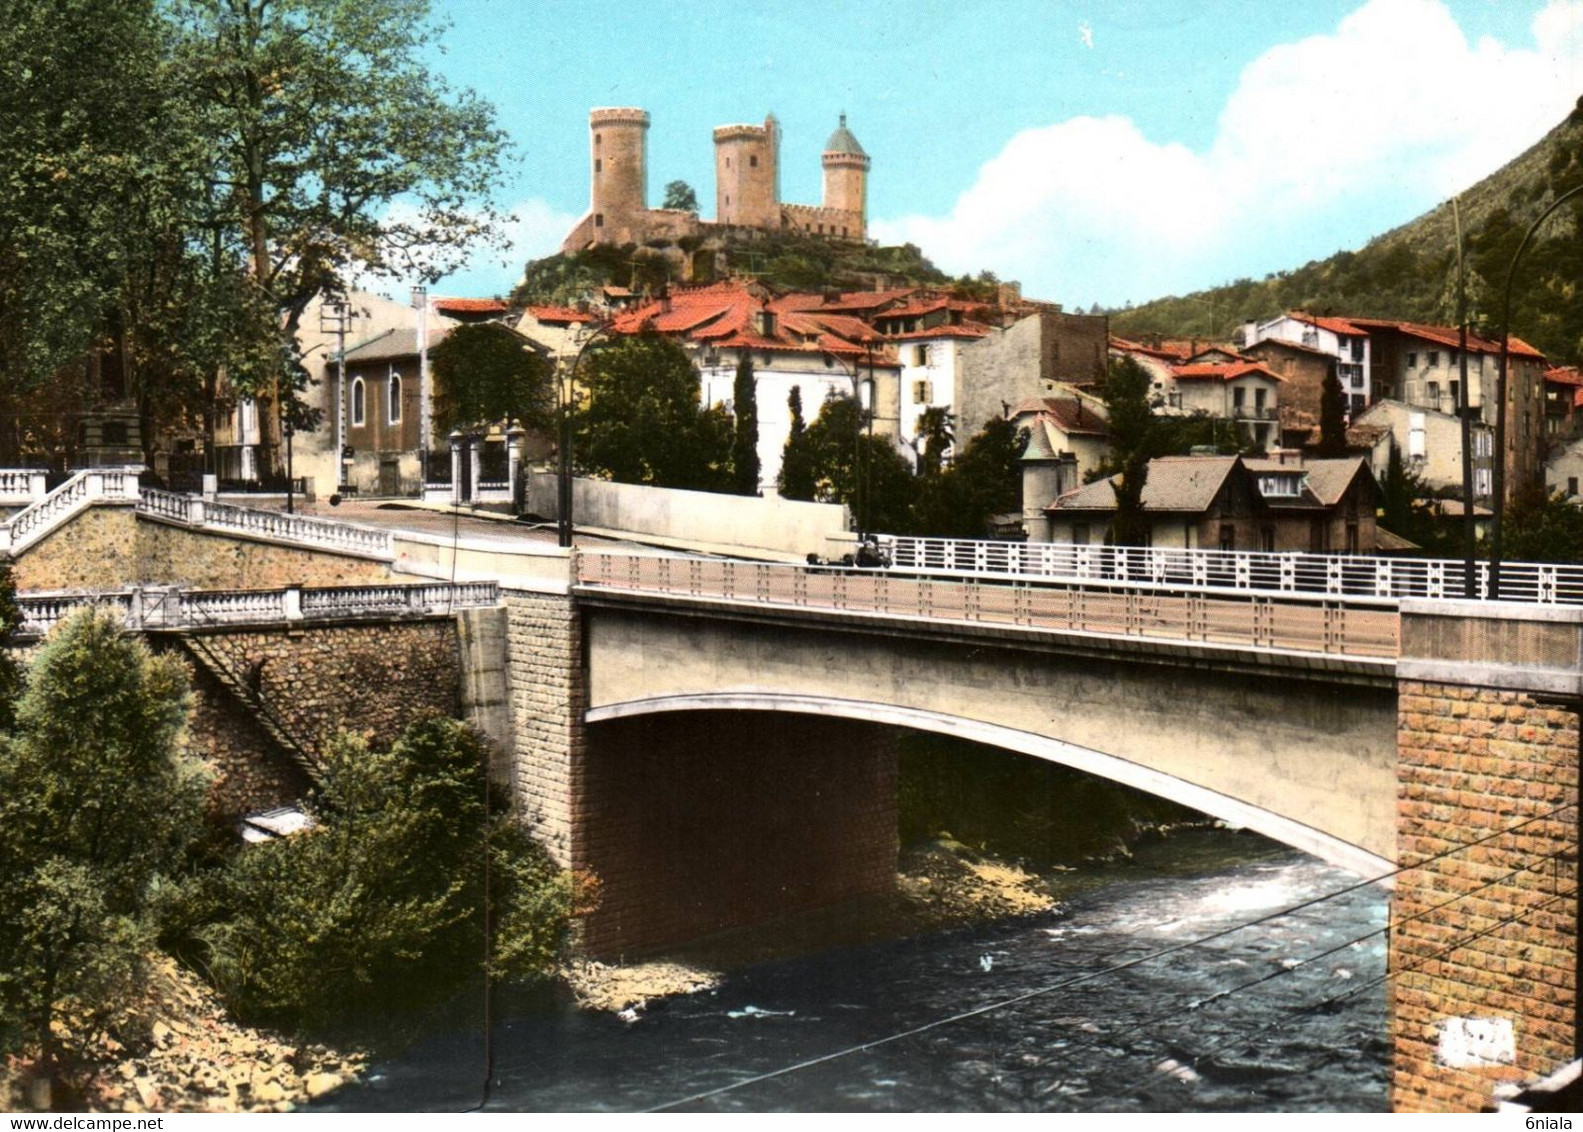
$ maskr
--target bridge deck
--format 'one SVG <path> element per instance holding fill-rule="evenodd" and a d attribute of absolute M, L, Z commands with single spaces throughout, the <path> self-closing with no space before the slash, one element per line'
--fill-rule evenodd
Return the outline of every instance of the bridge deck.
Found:
<path fill-rule="evenodd" d="M 1063 632 L 1220 645 L 1364 659 L 1395 659 L 1399 651 L 1399 617 L 1393 603 L 1354 598 L 1344 600 L 1315 595 L 1227 595 L 1099 582 L 1073 583 L 1041 578 L 998 583 L 837 568 L 803 567 L 723 559 L 583 550 L 578 556 L 577 581 L 583 587 L 721 601 L 768 609 L 845 611 L 938 622 L 1012 626 Z"/>

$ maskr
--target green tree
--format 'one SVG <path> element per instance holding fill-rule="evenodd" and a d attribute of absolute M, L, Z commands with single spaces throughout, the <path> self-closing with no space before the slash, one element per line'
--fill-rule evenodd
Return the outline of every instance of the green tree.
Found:
<path fill-rule="evenodd" d="M 499 186 L 506 140 L 489 105 L 470 91 L 452 89 L 428 67 L 439 36 L 426 0 L 169 0 L 164 7 L 174 41 L 173 62 L 210 156 L 217 240 L 247 263 L 249 284 L 287 342 L 293 341 L 300 313 L 316 293 L 338 289 L 353 270 L 432 278 L 459 264 L 471 247 L 497 235 L 499 216 L 489 203 Z M 282 373 L 263 369 L 233 377 L 239 391 L 261 398 L 262 419 L 275 428 Z"/>
<path fill-rule="evenodd" d="M 1107 406 L 1111 453 L 1103 471 L 1107 475 L 1119 472 L 1120 478 L 1114 485 L 1117 509 L 1112 528 L 1112 540 L 1118 545 L 1146 545 L 1149 537 L 1149 521 L 1144 513 L 1142 495 L 1147 480 L 1149 460 L 1159 454 L 1155 420 L 1149 404 L 1150 380 L 1148 373 L 1131 357 L 1112 359 L 1100 393 Z"/>
<path fill-rule="evenodd" d="M 492 423 L 515 421 L 529 428 L 547 429 L 554 423 L 554 391 L 550 363 L 520 335 L 500 322 L 488 322 L 454 327 L 429 353 L 434 386 L 434 418 L 436 429 L 442 433 L 479 427 Z"/>
<path fill-rule="evenodd" d="M 927 477 L 940 474 L 944 464 L 945 454 L 954 441 L 954 416 L 942 406 L 931 406 L 919 415 L 917 426 L 918 475 Z"/>
<path fill-rule="evenodd" d="M 41 648 L 16 711 L 16 729 L 0 748 L 0 1045 L 11 1051 L 23 1043 L 42 1047 L 47 1060 L 59 1053 L 60 1036 L 50 1026 L 63 1008 L 88 1019 L 101 1019 L 139 984 L 154 940 L 153 912 L 161 884 L 180 869 L 184 853 L 200 832 L 208 774 L 197 760 L 180 755 L 177 742 L 189 708 L 186 669 L 172 657 L 154 655 L 106 610 L 74 613 Z"/>
<path fill-rule="evenodd" d="M 778 478 L 779 492 L 784 498 L 807 501 L 814 500 L 817 487 L 813 464 L 813 455 L 806 437 L 807 427 L 803 414 L 800 386 L 793 385 L 788 396 L 790 423 L 788 438 L 783 450 L 782 466 Z"/>
<path fill-rule="evenodd" d="M 1515 498 L 1506 518 L 1506 525 L 1503 531 L 1503 553 L 1509 560 L 1562 563 L 1583 562 L 1583 510 L 1560 494 L 1549 494 L 1540 485 L 1533 485 Z"/>
<path fill-rule="evenodd" d="M 759 492 L 760 464 L 758 453 L 758 431 L 756 395 L 756 382 L 750 355 L 745 349 L 741 354 L 736 371 L 733 390 L 734 424 L 731 458 L 733 490 L 738 494 L 756 496 Z"/>
<path fill-rule="evenodd" d="M 853 521 L 866 532 L 903 532 L 909 530 L 916 479 L 909 464 L 887 437 L 871 435 L 866 414 L 850 396 L 832 396 L 824 402 L 817 417 L 799 439 L 799 459 L 806 459 L 812 484 L 811 498 L 820 501 L 846 504 L 851 509 Z"/>
<path fill-rule="evenodd" d="M 662 208 L 697 212 L 699 208 L 698 198 L 695 191 L 687 182 L 680 180 L 673 180 L 665 186 Z"/>
<path fill-rule="evenodd" d="M 931 537 L 978 539 L 988 535 L 991 516 L 1021 511 L 1021 457 L 1028 440 L 1028 431 L 1017 429 L 1009 420 L 991 417 L 969 441 L 958 458 L 941 473 L 920 478 L 911 527 L 914 533 Z"/>
<path fill-rule="evenodd" d="M 586 403 L 577 414 L 575 452 L 581 470 L 622 482 L 683 489 L 721 491 L 730 489 L 732 427 L 730 417 L 721 407 L 701 408 L 699 401 L 699 378 L 682 346 L 656 335 L 646 334 L 619 339 L 587 355 L 581 371 L 586 375 Z"/>
<path fill-rule="evenodd" d="M 1338 457 L 1346 454 L 1346 399 L 1336 366 L 1332 363 L 1327 372 L 1321 388 L 1320 407 L 1320 439 L 1317 449 L 1318 455 L 1325 457 Z"/>
<path fill-rule="evenodd" d="M 237 856 L 225 881 L 230 914 L 201 933 L 209 948 L 209 967 L 228 998 L 246 1014 L 313 1023 L 365 1016 L 451 992 L 472 973 L 519 979 L 547 973 L 563 942 L 570 910 L 572 882 L 513 822 L 502 799 L 491 801 L 487 786 L 487 747 L 474 731 L 455 721 L 435 716 L 413 723 L 387 751 L 372 750 L 360 739 L 343 735 L 326 754 L 324 784 L 312 809 L 319 826 L 310 832 L 253 847 Z M 490 917 L 488 966 L 485 960 L 485 913 Z"/>

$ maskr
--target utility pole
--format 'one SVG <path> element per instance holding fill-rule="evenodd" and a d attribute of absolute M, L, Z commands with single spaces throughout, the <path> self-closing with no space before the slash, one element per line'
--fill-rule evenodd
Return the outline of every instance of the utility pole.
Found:
<path fill-rule="evenodd" d="M 428 354 L 427 315 L 428 304 L 426 287 L 420 284 L 411 287 L 411 303 L 416 311 L 416 333 L 419 362 L 419 445 L 420 453 L 419 498 L 422 500 L 429 473 L 429 448 L 432 434 L 431 401 Z"/>

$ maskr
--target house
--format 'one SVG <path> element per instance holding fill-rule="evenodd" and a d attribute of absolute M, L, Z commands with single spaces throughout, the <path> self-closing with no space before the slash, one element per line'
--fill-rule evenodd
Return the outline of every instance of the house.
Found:
<path fill-rule="evenodd" d="M 1073 390 L 1070 396 L 1037 399 L 1025 403 L 1013 411 L 1012 420 L 1018 429 L 1027 429 L 1029 439 L 1020 459 L 1023 506 L 1021 525 L 1031 541 L 1050 541 L 1049 522 L 1044 510 L 1050 501 L 1081 485 L 1084 475 L 1096 470 L 1109 452 L 1109 435 L 1102 404 L 1089 395 Z"/>
<path fill-rule="evenodd" d="M 1305 460 L 1293 453 L 1271 459 L 1209 456 L 1165 457 L 1150 460 L 1142 497 L 1143 512 L 1150 522 L 1150 546 L 1231 550 L 1302 551 L 1319 553 L 1372 551 L 1377 543 L 1375 516 L 1380 491 L 1362 458 Z M 1050 541 L 1090 544 L 1107 542 L 1116 511 L 1115 485 L 1119 477 L 1111 477 L 1065 493 L 1045 507 Z"/>
<path fill-rule="evenodd" d="M 1544 387 L 1545 436 L 1553 440 L 1571 435 L 1574 430 L 1574 423 L 1578 416 L 1578 406 L 1583 400 L 1583 372 L 1573 365 L 1547 369 L 1543 375 Z"/>
<path fill-rule="evenodd" d="M 1299 447 L 1320 440 L 1321 405 L 1324 384 L 1339 364 L 1336 356 L 1314 347 L 1280 339 L 1267 338 L 1242 348 L 1243 356 L 1264 365 L 1266 369 L 1282 378 L 1279 408 L 1281 444 L 1287 447 Z M 1349 400 L 1348 416 L 1355 416 L 1359 409 Z"/>
<path fill-rule="evenodd" d="M 426 445 L 421 434 L 421 363 L 417 332 L 408 327 L 385 331 L 349 349 L 346 354 L 345 456 L 342 486 L 368 495 L 395 496 L 419 494 L 425 478 L 419 466 L 424 448 L 448 461 L 449 441 L 431 436 Z M 430 349 L 442 341 L 451 328 L 442 327 L 429 332 L 428 345 Z"/>
<path fill-rule="evenodd" d="M 1370 319 L 1352 320 L 1370 331 L 1377 397 L 1452 416 L 1460 404 L 1462 374 L 1461 337 L 1458 328 Z M 1505 486 L 1508 501 L 1527 487 L 1544 482 L 1543 453 L 1546 438 L 1545 357 L 1538 350 L 1514 336 L 1510 339 L 1506 421 Z M 1479 421 L 1493 431 L 1497 414 L 1497 383 L 1501 350 L 1500 343 L 1471 334 L 1466 337 L 1467 402 Z"/>
<path fill-rule="evenodd" d="M 1060 383 L 1084 386 L 1103 381 L 1107 372 L 1109 345 L 1108 319 L 1104 316 L 1071 314 L 1044 308 L 1017 319 L 1006 327 L 993 326 L 979 339 L 964 346 L 961 352 L 961 392 L 957 417 L 960 432 L 975 433 L 987 420 L 1001 418 L 1014 406 L 1056 392 Z"/>
<path fill-rule="evenodd" d="M 868 324 L 843 307 L 826 305 L 822 295 L 801 293 L 777 296 L 759 284 L 731 280 L 702 287 L 680 287 L 618 315 L 611 325 L 615 334 L 657 333 L 675 340 L 687 350 L 699 372 L 701 402 L 734 408 L 736 370 L 742 358 L 749 358 L 754 369 L 761 490 L 774 493 L 791 424 L 789 400 L 792 388 L 799 389 L 804 420 L 812 422 L 826 398 L 857 395 L 865 406 L 872 406 L 874 431 L 904 450 L 900 428 L 900 365 L 892 345 Z"/>
<path fill-rule="evenodd" d="M 1374 353 L 1369 330 L 1354 319 L 1314 315 L 1299 311 L 1290 311 L 1280 316 L 1261 322 L 1249 322 L 1242 331 L 1245 348 L 1272 340 L 1304 346 L 1333 358 L 1351 414 L 1360 412 L 1375 399 Z M 1301 405 L 1308 399 L 1306 395 L 1293 404 Z M 1313 411 L 1317 417 L 1317 393 Z"/>
<path fill-rule="evenodd" d="M 1399 453 L 1405 469 L 1419 477 L 1428 492 L 1463 492 L 1462 423 L 1459 417 L 1429 408 L 1418 408 L 1390 398 L 1380 401 L 1358 416 L 1348 434 L 1349 443 L 1368 437 L 1370 467 L 1377 480 L 1384 481 L 1392 447 Z M 1494 429 L 1480 420 L 1471 423 L 1474 497 L 1476 501 L 1487 505 L 1493 499 Z"/>
<path fill-rule="evenodd" d="M 1169 384 L 1167 390 L 1168 403 L 1187 414 L 1200 414 L 1236 422 L 1254 447 L 1268 448 L 1278 440 L 1279 396 L 1283 379 L 1258 362 L 1239 360 L 1229 361 L 1194 361 L 1168 366 Z"/>
<path fill-rule="evenodd" d="M 946 322 L 926 328 L 900 331 L 889 336 L 900 366 L 900 381 L 899 435 L 912 447 L 915 459 L 919 442 L 919 422 L 929 408 L 944 409 L 955 417 L 963 394 L 963 350 L 989 333 L 989 326 L 974 322 Z M 958 445 L 966 443 L 978 428 L 966 428 L 966 422 L 957 419 L 955 429 Z"/>

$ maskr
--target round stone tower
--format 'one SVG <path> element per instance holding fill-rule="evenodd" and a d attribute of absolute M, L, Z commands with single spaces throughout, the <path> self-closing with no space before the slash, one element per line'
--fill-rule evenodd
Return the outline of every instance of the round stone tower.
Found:
<path fill-rule="evenodd" d="M 590 111 L 591 153 L 591 209 L 595 241 L 616 239 L 607 229 L 628 227 L 647 207 L 647 133 L 650 123 L 649 113 L 639 108 L 597 108 Z"/>
<path fill-rule="evenodd" d="M 778 185 L 779 125 L 771 114 L 762 125 L 730 125 L 718 127 L 713 131 L 716 159 L 716 219 L 718 223 L 768 228 L 780 227 L 780 217 Z"/>
<path fill-rule="evenodd" d="M 871 161 L 846 124 L 846 115 L 842 112 L 837 128 L 827 141 L 822 158 L 824 173 L 823 207 L 849 213 L 854 215 L 858 238 L 863 239 L 866 220 L 866 178 Z"/>

